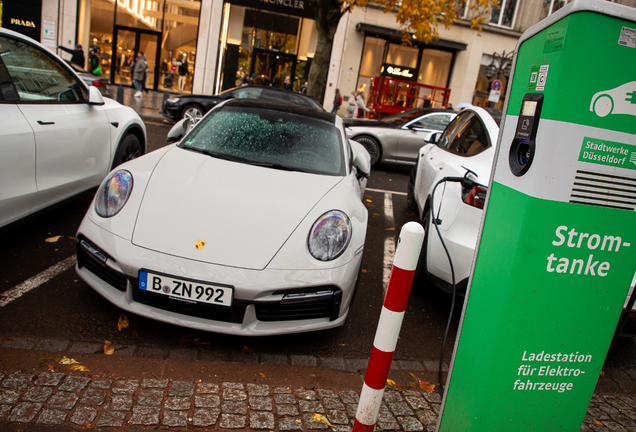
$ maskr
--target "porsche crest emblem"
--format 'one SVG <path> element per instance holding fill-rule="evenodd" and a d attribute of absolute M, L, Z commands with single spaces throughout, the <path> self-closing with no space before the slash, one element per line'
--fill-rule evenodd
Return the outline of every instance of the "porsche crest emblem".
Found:
<path fill-rule="evenodd" d="M 196 249 L 199 250 L 203 248 L 205 246 L 206 242 L 201 240 L 198 240 L 195 245 Z"/>

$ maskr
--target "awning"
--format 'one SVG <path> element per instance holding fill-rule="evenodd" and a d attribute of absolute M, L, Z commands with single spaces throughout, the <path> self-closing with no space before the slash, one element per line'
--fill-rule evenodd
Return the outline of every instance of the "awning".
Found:
<path fill-rule="evenodd" d="M 403 32 L 399 30 L 364 23 L 363 23 L 358 23 L 355 30 L 363 32 L 366 35 L 385 39 L 397 43 L 401 43 L 402 41 Z M 414 45 L 422 47 L 437 49 L 448 51 L 462 51 L 467 49 L 467 44 L 443 39 L 439 39 L 437 40 L 433 40 L 427 44 L 419 41 L 413 40 Z"/>

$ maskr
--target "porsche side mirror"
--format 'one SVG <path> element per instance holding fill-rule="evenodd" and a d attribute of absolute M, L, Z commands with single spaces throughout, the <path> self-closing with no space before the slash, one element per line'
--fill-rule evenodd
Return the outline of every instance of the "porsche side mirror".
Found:
<path fill-rule="evenodd" d="M 353 153 L 353 158 L 352 165 L 356 167 L 358 171 L 358 175 L 367 178 L 370 176 L 371 168 L 370 160 L 370 156 L 366 148 L 359 143 L 353 140 L 349 140 Z"/>
<path fill-rule="evenodd" d="M 97 87 L 93 86 L 88 87 L 89 91 L 88 104 L 91 105 L 104 105 L 105 103 L 101 93 Z"/>
<path fill-rule="evenodd" d="M 179 142 L 192 127 L 192 123 L 190 119 L 185 118 L 175 123 L 175 124 L 168 133 L 166 140 L 169 143 Z"/>
<path fill-rule="evenodd" d="M 428 137 L 428 139 L 423 140 L 427 143 L 433 144 L 437 144 L 440 138 L 442 133 L 440 132 L 436 132 L 432 134 Z"/>

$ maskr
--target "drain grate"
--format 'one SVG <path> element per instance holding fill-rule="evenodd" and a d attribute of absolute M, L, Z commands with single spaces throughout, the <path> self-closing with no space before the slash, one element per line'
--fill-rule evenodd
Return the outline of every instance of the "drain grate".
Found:
<path fill-rule="evenodd" d="M 575 203 L 607 207 L 634 211 L 636 208 L 636 179 L 620 176 L 581 170 L 577 170 L 577 172 L 570 197 L 570 202 Z"/>

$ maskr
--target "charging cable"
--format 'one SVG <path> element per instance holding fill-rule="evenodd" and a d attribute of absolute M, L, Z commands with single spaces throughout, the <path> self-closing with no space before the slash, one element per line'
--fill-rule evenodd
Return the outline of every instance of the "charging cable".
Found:
<path fill-rule="evenodd" d="M 452 301 L 448 320 L 443 340 L 439 363 L 438 376 L 443 397 L 444 392 L 443 377 L 443 373 L 442 369 L 446 343 L 455 305 L 456 295 L 456 284 L 454 267 L 451 256 L 439 230 L 439 226 L 442 222 L 439 217 L 441 210 L 441 200 L 436 217 L 434 211 L 434 201 L 435 191 L 440 184 L 450 182 L 457 182 L 461 184 L 463 188 L 471 189 L 476 186 L 476 182 L 468 178 L 469 173 L 476 177 L 478 176 L 470 169 L 461 166 L 467 171 L 463 177 L 444 177 L 436 183 L 431 194 L 431 201 L 430 212 L 431 222 L 435 227 L 438 237 L 440 240 L 449 262 L 452 280 Z"/>

